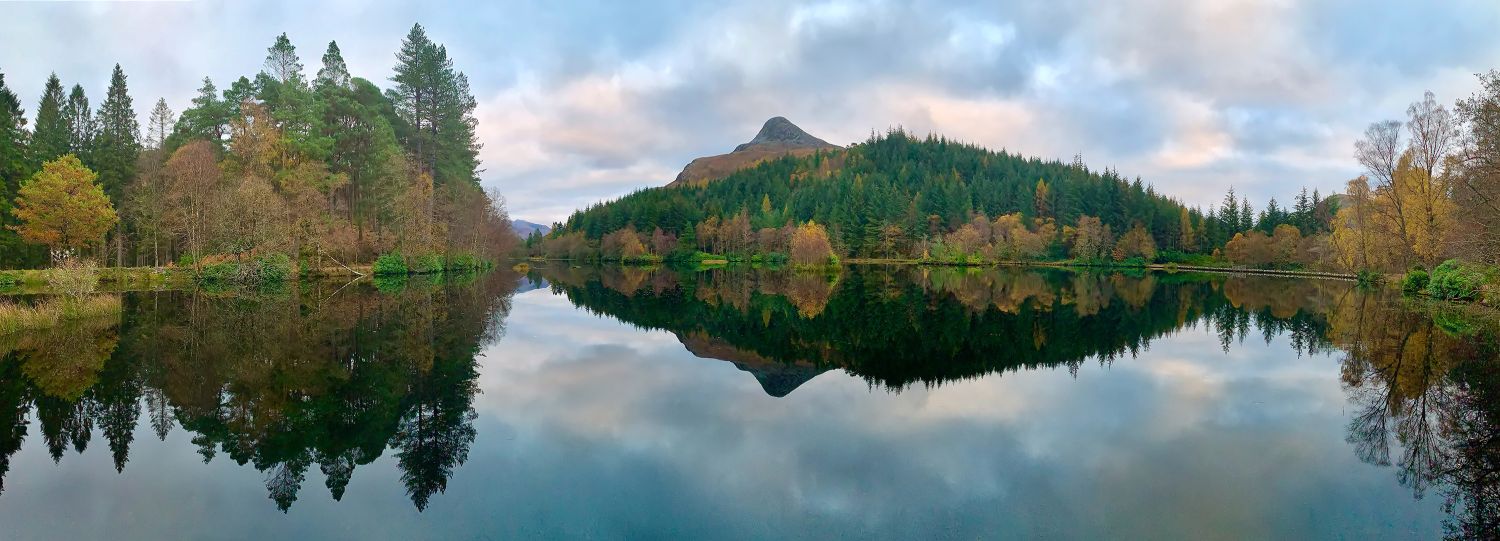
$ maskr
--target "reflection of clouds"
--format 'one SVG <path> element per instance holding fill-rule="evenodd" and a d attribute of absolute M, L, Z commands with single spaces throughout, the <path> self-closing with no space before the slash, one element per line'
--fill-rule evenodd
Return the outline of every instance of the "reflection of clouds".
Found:
<path fill-rule="evenodd" d="M 726 363 L 696 358 L 669 334 L 636 331 L 616 321 L 586 316 L 544 290 L 517 298 L 508 339 L 485 358 L 478 457 L 491 452 L 514 457 L 503 473 L 463 471 L 460 475 L 500 475 L 499 495 L 461 495 L 502 501 L 537 532 L 603 535 L 627 530 L 645 536 L 765 537 L 797 532 L 808 537 L 1030 537 L 1044 532 L 1062 538 L 1322 538 L 1374 523 L 1434 532 L 1439 515 L 1435 502 L 1414 502 L 1381 471 L 1361 466 L 1343 441 L 1343 404 L 1334 361 L 1324 356 L 1298 358 L 1281 337 L 1268 346 L 1253 339 L 1223 355 L 1209 329 L 1178 333 L 1154 342 L 1150 351 L 1103 366 L 1090 360 L 1074 379 L 1065 369 L 1021 371 L 889 394 L 839 371 L 819 377 L 782 399 L 767 397 L 751 376 Z M 576 332 L 581 344 L 548 343 Z M 517 435 L 500 442 L 485 436 L 492 432 Z"/>

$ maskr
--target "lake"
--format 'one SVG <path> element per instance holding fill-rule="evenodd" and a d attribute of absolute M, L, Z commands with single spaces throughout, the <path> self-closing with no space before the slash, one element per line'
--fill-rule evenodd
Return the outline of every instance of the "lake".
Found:
<path fill-rule="evenodd" d="M 1342 281 L 1230 275 L 853 266 L 832 275 L 745 268 L 690 272 L 551 264 L 532 269 L 396 282 L 314 283 L 271 292 L 135 292 L 123 294 L 124 316 L 0 339 L 0 518 L 6 539 L 510 539 L 515 538 L 674 539 L 1398 539 L 1495 536 L 1500 518 L 1500 341 L 1493 325 L 1451 306 L 1421 304 Z"/>

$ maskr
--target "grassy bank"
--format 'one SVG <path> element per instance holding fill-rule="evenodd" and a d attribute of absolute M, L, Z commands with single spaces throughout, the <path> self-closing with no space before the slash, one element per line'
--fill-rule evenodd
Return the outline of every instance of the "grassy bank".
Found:
<path fill-rule="evenodd" d="M 100 318 L 119 318 L 122 308 L 120 296 L 105 294 L 74 299 L 65 297 L 47 299 L 31 305 L 0 300 L 0 335 L 52 328 L 70 321 Z"/>

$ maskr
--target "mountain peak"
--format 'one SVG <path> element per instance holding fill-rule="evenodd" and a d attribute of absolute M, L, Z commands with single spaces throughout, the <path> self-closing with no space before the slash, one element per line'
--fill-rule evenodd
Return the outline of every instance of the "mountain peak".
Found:
<path fill-rule="evenodd" d="M 784 117 L 776 116 L 767 120 L 752 140 L 736 147 L 733 151 L 726 154 L 698 158 L 689 163 L 669 186 L 700 184 L 729 175 L 738 170 L 754 166 L 758 163 L 788 155 L 803 156 L 819 151 L 841 148 L 809 134 Z"/>
<path fill-rule="evenodd" d="M 782 116 L 776 116 L 767 120 L 760 130 L 750 142 L 737 146 L 734 151 L 740 151 L 758 145 L 777 144 L 795 147 L 829 147 L 833 146 L 825 141 L 811 135 Z"/>

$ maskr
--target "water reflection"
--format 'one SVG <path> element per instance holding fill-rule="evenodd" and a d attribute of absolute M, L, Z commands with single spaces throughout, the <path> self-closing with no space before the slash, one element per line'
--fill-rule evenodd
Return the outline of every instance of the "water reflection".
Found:
<path fill-rule="evenodd" d="M 420 511 L 434 494 L 444 491 L 454 468 L 464 462 L 475 436 L 476 351 L 501 337 L 515 274 L 492 273 L 458 280 L 381 284 L 381 293 L 359 285 L 317 284 L 275 294 L 168 292 L 126 294 L 122 321 L 88 321 L 0 341 L 0 417 L 0 475 L 26 440 L 32 411 L 54 463 L 87 450 L 97 427 L 106 441 L 117 472 L 126 468 L 140 415 L 147 415 L 154 437 L 163 440 L 178 427 L 187 432 L 205 463 L 220 455 L 264 473 L 267 494 L 283 512 L 295 502 L 310 467 L 320 468 L 333 499 L 340 499 L 357 467 L 371 463 L 389 448 L 395 453 L 407 495 Z"/>
<path fill-rule="evenodd" d="M 261 493 L 254 482 L 194 464 L 177 473 L 153 458 L 183 454 L 263 478 L 269 510 L 302 509 L 263 537 L 317 537 L 309 531 L 338 532 L 363 512 L 367 531 L 473 538 L 498 530 L 519 537 L 789 537 L 977 537 L 1013 522 L 1012 536 L 1096 537 L 1431 537 L 1439 514 L 1407 497 L 1441 497 L 1451 538 L 1495 538 L 1500 493 L 1500 345 L 1493 325 L 1449 308 L 1411 304 L 1343 282 L 1215 275 L 1090 273 L 1018 269 L 854 268 L 831 275 L 726 268 L 707 272 L 555 266 L 442 280 L 312 285 L 272 294 L 162 292 L 124 294 L 121 320 L 87 320 L 49 331 L 0 338 L 0 511 L 20 514 L 50 486 L 69 499 L 104 495 L 122 479 L 94 478 L 74 486 L 57 480 L 92 456 L 184 494 L 217 475 Z M 400 510 L 427 510 L 425 524 L 370 499 L 344 502 L 337 517 L 301 491 L 321 481 L 334 501 L 388 490 Z M 515 291 L 533 290 L 522 325 L 531 335 L 502 339 Z M 435 499 L 456 477 L 471 480 L 461 496 Z M 244 518 L 257 514 L 228 505 L 214 509 Z M 51 458 L 53 471 L 17 469 Z"/>
<path fill-rule="evenodd" d="M 728 361 L 754 376 L 768 395 L 781 398 L 827 370 L 840 369 L 893 392 L 918 384 L 927 387 L 1022 369 L 1065 367 L 1074 375 L 1086 360 L 1107 364 L 1148 349 L 1155 339 L 1202 325 L 1214 331 L 1225 353 L 1250 338 L 1267 342 L 1286 334 L 1298 355 L 1339 351 L 1343 388 L 1355 408 L 1346 436 L 1359 460 L 1386 467 L 1394 464 L 1399 483 L 1421 499 L 1430 487 L 1442 487 L 1450 538 L 1500 538 L 1500 350 L 1494 325 L 1451 308 L 1413 304 L 1384 293 L 1364 290 L 1346 282 L 1246 276 L 1171 274 L 1134 275 L 1012 269 L 859 269 L 835 275 L 725 269 L 685 274 L 663 269 L 561 267 L 534 271 L 534 283 L 545 281 L 579 307 L 645 328 L 670 331 L 696 356 Z"/>

